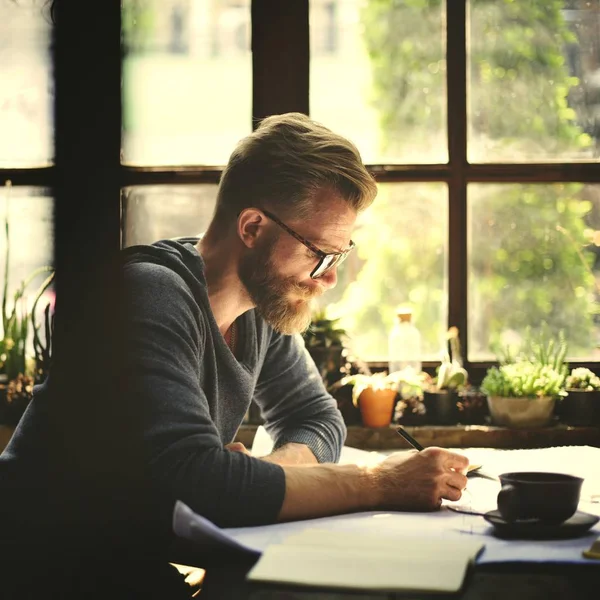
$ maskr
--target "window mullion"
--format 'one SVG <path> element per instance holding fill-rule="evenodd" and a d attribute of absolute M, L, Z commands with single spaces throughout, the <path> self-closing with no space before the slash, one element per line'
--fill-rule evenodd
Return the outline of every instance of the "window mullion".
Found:
<path fill-rule="evenodd" d="M 252 5 L 253 96 L 253 119 L 255 123 L 268 115 L 289 112 L 300 112 L 308 114 L 309 108 L 309 0 L 280 1 L 282 0 L 253 0 Z"/>
<path fill-rule="evenodd" d="M 455 326 L 459 328 L 461 343 L 464 350 L 464 355 L 468 357 L 467 284 L 467 209 L 466 186 L 467 151 L 467 99 L 466 0 L 447 1 L 447 19 L 446 23 L 447 41 L 447 103 L 448 143 L 450 173 L 449 184 L 449 229 L 448 233 L 449 251 L 448 326 Z"/>

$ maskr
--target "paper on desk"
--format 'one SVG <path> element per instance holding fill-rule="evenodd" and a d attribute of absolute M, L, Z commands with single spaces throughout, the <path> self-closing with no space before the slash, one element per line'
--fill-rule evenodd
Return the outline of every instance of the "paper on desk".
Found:
<path fill-rule="evenodd" d="M 269 546 L 247 576 L 251 580 L 323 587 L 380 590 L 391 590 L 441 592 L 456 592 L 461 588 L 466 570 L 483 547 L 482 541 L 473 539 L 427 541 L 420 537 L 403 537 L 400 544 L 398 538 L 387 535 L 359 534 L 340 532 L 333 535 L 328 530 L 308 529 L 297 534 L 289 536 L 282 543 Z"/>
<path fill-rule="evenodd" d="M 177 534 L 208 547 L 220 547 L 260 553 L 271 544 L 280 544 L 290 535 L 312 528 L 324 529 L 330 532 L 346 532 L 395 536 L 398 541 L 405 537 L 418 536 L 433 542 L 440 538 L 455 539 L 466 536 L 476 536 L 485 543 L 485 550 L 477 559 L 477 563 L 490 563 L 522 561 L 533 562 L 590 562 L 581 555 L 600 534 L 600 522 L 582 537 L 567 540 L 527 542 L 502 540 L 493 536 L 493 527 L 481 517 L 443 510 L 431 513 L 385 512 L 365 512 L 256 527 L 229 528 L 222 530 L 178 502 L 174 512 L 174 529 Z M 465 449 L 465 454 L 474 462 L 484 465 L 485 470 L 496 474 L 516 470 L 540 470 L 566 472 L 585 477 L 579 510 L 600 515 L 600 503 L 591 502 L 592 495 L 600 492 L 598 465 L 600 461 L 600 449 L 585 446 L 523 450 Z M 472 496 L 471 507 L 485 512 L 494 508 L 498 489 L 498 483 L 482 479 L 469 479 L 468 488 Z M 364 451 L 348 454 L 360 459 L 372 454 Z"/>
<path fill-rule="evenodd" d="M 227 534 L 221 529 L 205 518 L 191 510 L 187 505 L 180 501 L 177 501 L 174 508 L 173 519 L 172 524 L 174 533 L 180 537 L 198 544 L 199 548 L 207 551 L 214 550 L 230 550 L 253 554 L 260 554 L 260 551 L 245 544 L 239 542 L 234 538 Z"/>

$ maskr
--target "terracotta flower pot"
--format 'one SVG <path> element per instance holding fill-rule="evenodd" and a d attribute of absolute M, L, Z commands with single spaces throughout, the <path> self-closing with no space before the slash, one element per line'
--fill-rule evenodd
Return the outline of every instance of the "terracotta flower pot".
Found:
<path fill-rule="evenodd" d="M 494 424 L 511 428 L 535 428 L 547 426 L 552 421 L 555 402 L 555 397 L 542 397 L 536 398 L 488 396 L 487 400 L 492 420 Z"/>
<path fill-rule="evenodd" d="M 358 404 L 364 426 L 376 428 L 389 426 L 391 422 L 396 400 L 397 391 L 392 389 L 382 389 L 366 388 L 361 393 L 358 400 Z"/>

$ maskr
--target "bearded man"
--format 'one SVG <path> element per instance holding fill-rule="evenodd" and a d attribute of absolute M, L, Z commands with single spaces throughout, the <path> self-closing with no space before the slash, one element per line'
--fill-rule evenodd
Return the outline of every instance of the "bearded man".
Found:
<path fill-rule="evenodd" d="M 248 525 L 382 507 L 427 510 L 439 506 L 442 498 L 458 499 L 466 485 L 467 458 L 436 448 L 392 457 L 370 471 L 351 465 L 336 465 L 347 432 L 333 397 L 329 395 L 298 334 L 310 324 L 311 300 L 336 284 L 338 266 L 354 248 L 351 237 L 357 214 L 368 207 L 376 197 L 377 187 L 352 143 L 299 113 L 269 117 L 236 147 L 221 178 L 214 217 L 202 239 L 183 239 L 130 249 L 125 281 L 129 281 L 132 320 L 130 376 L 138 382 L 137 389 L 152 412 L 146 435 L 149 469 L 160 486 L 204 516 L 221 525 Z M 253 458 L 240 444 L 231 444 L 252 400 L 258 404 L 275 447 L 271 456 Z"/>
<path fill-rule="evenodd" d="M 357 215 L 373 202 L 377 189 L 354 144 L 303 115 L 294 113 L 266 118 L 256 130 L 237 145 L 221 177 L 214 217 L 202 238 L 170 240 L 124 249 L 124 307 L 122 392 L 109 399 L 117 409 L 102 444 L 119 449 L 108 466 L 101 464 L 103 453 L 88 475 L 106 502 L 124 503 L 133 486 L 127 479 L 141 475 L 145 492 L 134 503 L 151 505 L 157 496 L 166 530 L 177 499 L 219 526 L 244 526 L 373 509 L 430 510 L 440 507 L 442 499 L 458 500 L 466 484 L 467 458 L 440 448 L 394 454 L 373 468 L 337 464 L 346 434 L 344 423 L 299 335 L 310 323 L 312 300 L 336 284 L 338 266 L 354 248 L 351 236 Z M 258 403 L 274 445 L 270 456 L 255 458 L 240 444 L 232 443 L 252 400 Z M 43 397 L 39 394 L 3 457 L 15 473 L 41 459 L 33 457 L 34 434 Z M 111 475 L 121 461 L 130 460 L 117 487 Z"/>

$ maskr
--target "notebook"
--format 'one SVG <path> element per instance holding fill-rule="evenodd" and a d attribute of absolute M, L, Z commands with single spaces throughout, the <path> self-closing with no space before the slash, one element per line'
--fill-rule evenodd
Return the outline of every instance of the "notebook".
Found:
<path fill-rule="evenodd" d="M 281 543 L 268 546 L 247 577 L 251 581 L 318 587 L 359 589 L 392 592 L 399 591 L 437 593 L 451 593 L 461 590 L 468 568 L 485 546 L 481 541 L 456 537 L 452 538 L 400 537 L 396 539 L 389 536 L 359 534 L 348 532 L 335 532 L 316 529 L 309 529 L 289 536 Z"/>

